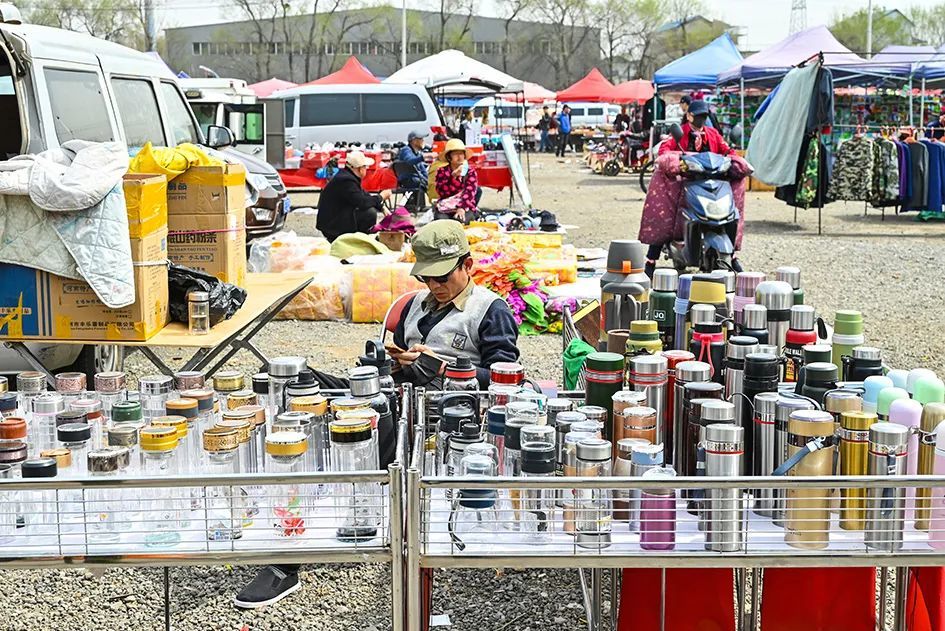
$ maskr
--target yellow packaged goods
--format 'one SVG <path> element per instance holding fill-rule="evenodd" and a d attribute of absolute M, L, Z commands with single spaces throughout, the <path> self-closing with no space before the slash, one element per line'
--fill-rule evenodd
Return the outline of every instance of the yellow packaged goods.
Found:
<path fill-rule="evenodd" d="M 125 308 L 111 309 L 100 302 L 90 286 L 83 281 L 68 279 L 30 268 L 13 265 L 0 264 L 0 276 L 5 280 L 0 285 L 0 335 L 13 338 L 82 340 L 145 341 L 162 329 L 168 321 L 167 231 L 161 231 L 131 241 L 136 296 L 135 303 Z"/>
<path fill-rule="evenodd" d="M 181 175 L 173 179 L 168 186 L 168 215 L 218 214 L 239 213 L 244 214 L 246 206 L 245 169 L 241 164 L 225 164 L 220 166 L 195 166 L 188 169 Z"/>
<path fill-rule="evenodd" d="M 391 280 L 391 265 L 356 265 L 351 267 L 352 279 L 352 297 L 351 301 L 352 321 L 361 323 L 372 322 L 380 322 L 383 318 L 392 301 Z"/>
<path fill-rule="evenodd" d="M 313 276 L 312 283 L 298 295 L 277 315 L 277 319 L 291 319 L 315 321 L 331 320 L 342 321 L 346 319 L 345 298 L 350 289 L 347 285 L 347 275 L 340 261 L 329 256 L 308 258 L 311 263 L 319 262 L 321 266 Z"/>
<path fill-rule="evenodd" d="M 244 215 L 241 209 L 238 213 L 221 214 L 169 215 L 168 255 L 171 261 L 182 266 L 203 271 L 223 281 L 240 286 L 245 286 L 247 266 Z"/>
<path fill-rule="evenodd" d="M 167 207 L 167 181 L 164 175 L 142 174 L 129 174 L 124 175 L 123 184 L 123 189 L 129 226 L 130 237 L 134 239 L 153 234 L 167 229 L 168 216 Z"/>
<path fill-rule="evenodd" d="M 528 278 L 541 280 L 545 285 L 550 286 L 562 284 L 572 283 L 577 281 L 577 265 L 576 260 L 564 259 L 551 260 L 543 259 L 532 260 L 526 263 L 525 268 Z"/>
<path fill-rule="evenodd" d="M 274 241 L 269 248 L 269 264 L 271 272 L 277 272 L 293 270 L 320 271 L 323 267 L 325 257 L 329 256 L 331 244 L 322 237 L 294 237 L 283 241 Z"/>
<path fill-rule="evenodd" d="M 409 274 L 413 266 L 411 263 L 397 263 L 392 266 L 391 275 L 391 290 L 392 298 L 394 299 L 408 292 L 427 288 L 424 284 Z"/>
<path fill-rule="evenodd" d="M 220 166 L 224 164 L 224 160 L 208 155 L 204 149 L 191 143 L 182 143 L 174 147 L 154 147 L 149 140 L 131 160 L 129 164 L 129 173 L 162 174 L 170 181 L 182 174 L 190 168 L 197 166 Z"/>
<path fill-rule="evenodd" d="M 563 244 L 563 233 L 535 231 L 517 231 L 509 233 L 512 239 L 512 243 L 521 248 L 561 248 Z"/>

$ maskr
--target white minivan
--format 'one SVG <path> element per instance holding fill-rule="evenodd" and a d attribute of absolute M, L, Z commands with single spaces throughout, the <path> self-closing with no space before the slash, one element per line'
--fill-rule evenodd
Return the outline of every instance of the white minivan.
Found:
<path fill-rule="evenodd" d="M 560 111 L 562 106 L 566 104 L 571 107 L 572 126 L 576 128 L 582 127 L 603 128 L 612 127 L 614 120 L 621 110 L 620 106 L 603 103 L 581 102 L 557 103 L 557 111 Z M 555 102 L 547 102 L 546 105 L 554 107 Z"/>
<path fill-rule="evenodd" d="M 210 126 L 206 140 L 172 72 L 158 59 L 117 44 L 72 31 L 20 23 L 18 11 L 9 4 L 0 5 L 0 161 L 25 153 L 38 153 L 72 139 L 124 142 L 132 151 L 148 142 L 165 147 L 187 142 L 223 148 L 233 144 L 234 137 L 229 128 Z M 121 359 L 120 346 L 29 344 L 29 348 L 49 368 L 71 368 L 86 373 L 117 368 Z M 258 212 L 282 217 L 277 229 L 284 223 L 286 193 L 277 172 L 264 162 L 228 149 L 227 154 L 241 160 L 251 174 L 264 175 L 270 187 L 261 191 L 258 207 L 247 208 L 247 216 Z M 31 369 L 18 355 L 0 345 L 0 374 Z"/>
<path fill-rule="evenodd" d="M 408 134 L 416 129 L 431 133 L 431 128 L 444 126 L 440 112 L 426 87 L 416 84 L 338 84 L 300 86 L 275 93 L 272 97 L 284 99 L 286 141 L 300 150 L 311 144 L 338 143 L 387 143 L 406 142 Z"/>

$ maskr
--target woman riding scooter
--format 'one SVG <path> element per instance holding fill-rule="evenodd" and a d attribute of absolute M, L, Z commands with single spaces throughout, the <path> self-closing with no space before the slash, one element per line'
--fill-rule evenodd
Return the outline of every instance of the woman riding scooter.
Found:
<path fill-rule="evenodd" d="M 645 271 L 651 277 L 663 248 L 671 241 L 680 241 L 683 237 L 683 221 L 679 208 L 682 186 L 674 176 L 678 174 L 679 166 L 678 152 L 710 152 L 733 157 L 732 173 L 738 175 L 748 175 L 750 168 L 725 141 L 717 130 L 706 125 L 709 114 L 708 104 L 700 99 L 692 102 L 686 115 L 687 121 L 682 127 L 682 135 L 678 141 L 671 137 L 661 143 L 658 154 L 657 167 L 645 201 L 638 239 L 649 246 Z M 737 236 L 734 249 L 740 249 L 744 218 L 744 179 L 737 176 L 732 183 L 733 196 L 739 213 Z M 741 266 L 736 257 L 732 259 L 732 266 L 735 271 L 741 271 Z"/>

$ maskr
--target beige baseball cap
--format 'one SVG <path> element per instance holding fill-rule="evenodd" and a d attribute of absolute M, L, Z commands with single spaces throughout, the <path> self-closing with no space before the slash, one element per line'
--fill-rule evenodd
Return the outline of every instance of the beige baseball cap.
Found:
<path fill-rule="evenodd" d="M 368 167 L 374 164 L 374 160 L 365 156 L 363 152 L 358 151 L 354 151 L 347 154 L 346 159 L 346 166 L 349 166 L 353 168 Z"/>
<path fill-rule="evenodd" d="M 452 219 L 442 219 L 433 221 L 419 229 L 411 239 L 411 243 L 416 259 L 415 263 L 411 271 L 412 276 L 441 276 L 447 274 L 456 267 L 460 258 L 470 252 L 469 245 L 462 223 Z"/>

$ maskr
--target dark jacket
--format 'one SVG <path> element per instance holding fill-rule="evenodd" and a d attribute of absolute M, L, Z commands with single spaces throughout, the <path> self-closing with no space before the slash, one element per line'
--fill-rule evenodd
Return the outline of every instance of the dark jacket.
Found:
<path fill-rule="evenodd" d="M 343 168 L 326 185 L 319 198 L 316 226 L 331 243 L 343 234 L 358 232 L 367 232 L 377 223 L 377 211 L 383 207 L 381 197 L 365 192 L 362 188 L 360 179 L 348 168 Z"/>

